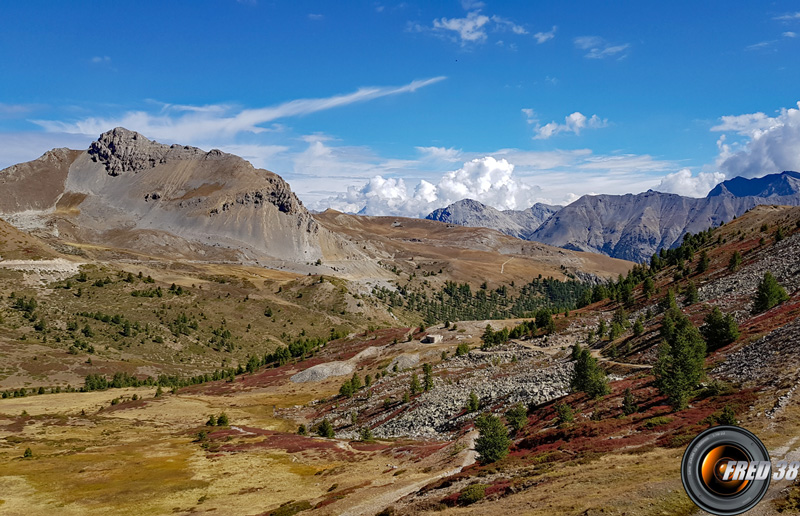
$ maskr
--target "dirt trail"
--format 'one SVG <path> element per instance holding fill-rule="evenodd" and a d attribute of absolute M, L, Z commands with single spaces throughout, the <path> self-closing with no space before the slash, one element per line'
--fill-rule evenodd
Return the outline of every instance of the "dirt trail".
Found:
<path fill-rule="evenodd" d="M 457 467 L 402 486 L 373 497 L 340 513 L 343 516 L 355 516 L 374 515 L 393 503 L 412 493 L 417 491 L 434 480 L 447 477 L 458 473 L 476 461 L 477 457 L 477 453 L 474 449 L 475 440 L 478 435 L 478 431 L 472 431 L 465 436 L 465 443 L 467 447 L 465 451 L 461 453 L 463 456 L 461 464 Z"/>

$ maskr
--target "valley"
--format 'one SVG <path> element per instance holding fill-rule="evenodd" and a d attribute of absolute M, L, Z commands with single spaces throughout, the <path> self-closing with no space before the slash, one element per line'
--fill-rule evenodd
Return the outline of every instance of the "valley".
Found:
<path fill-rule="evenodd" d="M 775 457 L 798 457 L 796 403 L 800 294 L 800 207 L 759 205 L 727 223 L 705 228 L 640 264 L 515 238 L 494 230 L 419 219 L 307 212 L 279 180 L 227 156 L 163 146 L 117 131 L 135 141 L 125 159 L 104 151 L 102 168 L 71 152 L 72 164 L 46 173 L 80 176 L 86 196 L 67 190 L 54 194 L 51 206 L 17 205 L 0 228 L 0 511 L 4 514 L 329 514 L 374 515 L 523 513 L 528 514 L 699 514 L 682 489 L 678 468 L 684 448 L 699 431 L 721 422 L 740 424 L 759 434 Z M 663 387 L 663 343 L 678 326 L 703 345 L 696 382 L 677 395 Z M 126 197 L 129 209 L 147 215 L 98 232 L 96 223 L 122 195 L 113 181 L 147 182 L 147 173 L 177 177 L 157 198 L 167 206 L 152 209 L 153 196 Z M 217 215 L 181 205 L 194 194 L 204 208 L 231 202 L 250 235 L 230 237 L 221 248 L 187 229 Z M 202 167 L 269 180 L 254 203 L 205 185 Z M 797 509 L 798 488 L 787 483 L 774 486 L 754 514 Z M 761 308 L 757 295 L 768 272 L 785 294 Z M 483 439 L 492 420 L 505 443 L 491 460 Z M 306 242 L 294 259 L 271 246 L 276 233 L 280 242 Z M 716 307 L 729 331 L 721 337 L 709 330 Z"/>

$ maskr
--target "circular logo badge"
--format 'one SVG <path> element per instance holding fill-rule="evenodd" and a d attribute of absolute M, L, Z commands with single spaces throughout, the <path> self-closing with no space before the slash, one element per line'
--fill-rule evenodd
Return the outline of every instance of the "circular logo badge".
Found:
<path fill-rule="evenodd" d="M 684 453 L 681 465 L 681 476 L 684 487 L 691 500 L 702 509 L 714 515 L 723 516 L 738 515 L 754 507 L 764 496 L 770 483 L 771 474 L 768 452 L 759 439 L 747 430 L 732 426 L 717 426 L 703 432 L 691 442 Z"/>

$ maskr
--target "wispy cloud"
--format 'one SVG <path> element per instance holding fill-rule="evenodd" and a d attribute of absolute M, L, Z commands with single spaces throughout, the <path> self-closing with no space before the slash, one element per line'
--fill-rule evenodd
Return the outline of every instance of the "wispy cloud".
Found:
<path fill-rule="evenodd" d="M 110 64 L 112 59 L 108 56 L 95 56 L 90 59 L 91 63 L 96 64 Z"/>
<path fill-rule="evenodd" d="M 573 40 L 575 47 L 586 52 L 583 56 L 589 59 L 602 59 L 612 57 L 619 59 L 627 57 L 630 44 L 613 44 L 598 36 L 580 36 Z"/>
<path fill-rule="evenodd" d="M 321 14 L 311 13 L 307 15 L 310 20 L 318 21 L 324 19 L 324 15 Z"/>
<path fill-rule="evenodd" d="M 554 38 L 558 26 L 553 26 L 551 30 L 547 32 L 538 32 L 534 34 L 534 38 L 535 38 L 538 44 L 544 43 Z"/>
<path fill-rule="evenodd" d="M 796 12 L 792 13 L 786 13 L 775 17 L 772 19 L 783 21 L 787 21 L 800 20 L 800 12 Z"/>
<path fill-rule="evenodd" d="M 79 134 L 98 134 L 116 126 L 122 126 L 141 132 L 150 137 L 190 143 L 229 138 L 241 132 L 258 133 L 269 131 L 262 125 L 280 119 L 311 114 L 317 112 L 394 95 L 413 92 L 446 79 L 441 76 L 422 80 L 416 80 L 399 87 L 373 87 L 361 88 L 352 93 L 323 98 L 299 99 L 264 108 L 233 111 L 230 106 L 172 106 L 157 113 L 141 111 L 131 111 L 114 118 L 91 117 L 73 122 L 50 120 L 32 120 L 47 131 Z"/>
<path fill-rule="evenodd" d="M 791 31 L 787 31 L 782 33 L 782 36 L 786 38 L 793 38 L 797 37 L 797 33 Z"/>
<path fill-rule="evenodd" d="M 753 44 L 744 48 L 749 51 L 760 50 L 765 49 L 770 47 L 775 44 L 778 40 L 767 40 L 769 41 L 764 41 Z"/>
<path fill-rule="evenodd" d="M 527 30 L 523 26 L 519 25 L 508 19 L 496 15 L 492 15 L 491 19 L 497 26 L 498 28 L 510 30 L 515 34 L 522 35 L 527 34 Z"/>
<path fill-rule="evenodd" d="M 608 123 L 606 119 L 602 119 L 595 115 L 588 117 L 577 111 L 571 114 L 566 116 L 563 124 L 553 121 L 543 125 L 540 124 L 535 112 L 529 108 L 525 108 L 521 110 L 526 117 L 528 124 L 535 125 L 535 134 L 534 139 L 548 139 L 560 133 L 572 133 L 578 136 L 582 130 L 606 127 Z"/>

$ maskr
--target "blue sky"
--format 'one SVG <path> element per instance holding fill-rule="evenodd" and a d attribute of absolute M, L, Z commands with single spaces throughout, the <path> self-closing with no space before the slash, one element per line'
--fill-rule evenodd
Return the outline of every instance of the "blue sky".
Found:
<path fill-rule="evenodd" d="M 226 150 L 282 175 L 308 206 L 380 214 L 419 215 L 465 196 L 502 208 L 524 208 L 535 202 L 565 203 L 588 193 L 636 193 L 650 188 L 690 195 L 703 195 L 719 180 L 740 175 L 751 177 L 800 167 L 800 66 L 800 4 L 793 2 L 366 2 L 231 0 L 167 2 L 60 2 L 30 1 L 3 4 L 4 29 L 0 34 L 0 167 L 31 159 L 56 146 L 84 148 L 102 132 L 120 124 L 154 139 Z"/>

